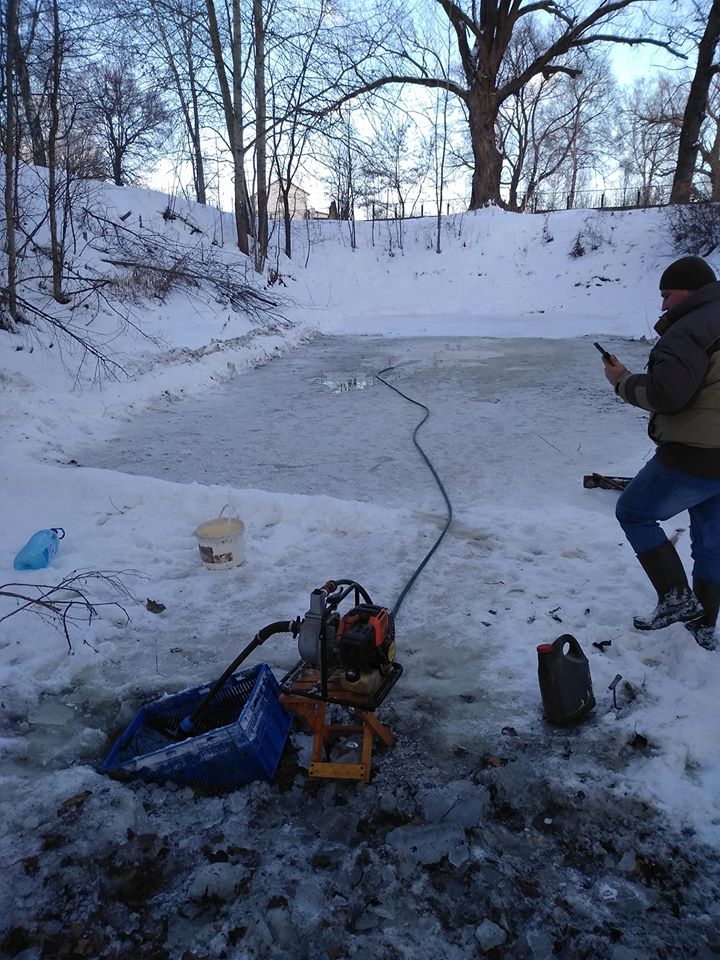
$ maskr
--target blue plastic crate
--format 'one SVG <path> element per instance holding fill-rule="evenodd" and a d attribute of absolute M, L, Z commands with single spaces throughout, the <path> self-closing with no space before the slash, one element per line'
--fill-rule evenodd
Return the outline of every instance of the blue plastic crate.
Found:
<path fill-rule="evenodd" d="M 197 732 L 189 738 L 175 740 L 157 728 L 175 729 L 209 691 L 211 683 L 154 701 L 141 708 L 101 765 L 100 772 L 130 779 L 139 778 L 153 782 L 171 781 L 181 784 L 204 788 L 235 788 L 256 779 L 270 779 L 274 775 L 287 739 L 292 718 L 279 701 L 280 688 L 268 664 L 259 664 L 251 669 L 232 675 L 214 697 L 200 719 Z"/>

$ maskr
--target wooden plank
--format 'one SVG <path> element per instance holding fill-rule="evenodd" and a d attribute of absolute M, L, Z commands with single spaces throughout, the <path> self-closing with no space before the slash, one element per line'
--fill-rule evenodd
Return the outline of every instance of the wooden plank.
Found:
<path fill-rule="evenodd" d="M 362 717 L 364 722 L 372 731 L 386 746 L 391 747 L 395 745 L 395 737 L 387 726 L 381 723 L 374 714 L 368 711 L 357 711 Z"/>
<path fill-rule="evenodd" d="M 369 783 L 369 770 L 366 764 L 360 763 L 353 764 L 347 763 L 315 762 L 311 762 L 309 769 L 309 776 L 316 778 L 325 778 L 346 779 L 363 780 Z"/>

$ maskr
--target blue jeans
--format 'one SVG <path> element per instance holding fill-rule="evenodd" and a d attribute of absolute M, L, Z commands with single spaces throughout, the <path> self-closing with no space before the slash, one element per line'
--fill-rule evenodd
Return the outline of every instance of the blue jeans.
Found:
<path fill-rule="evenodd" d="M 639 472 L 619 497 L 616 508 L 616 516 L 632 547 L 638 555 L 666 543 L 667 538 L 658 521 L 665 521 L 686 510 L 690 517 L 691 552 L 693 560 L 693 578 L 720 584 L 720 479 L 711 479 L 693 476 L 666 466 L 655 456 Z"/>

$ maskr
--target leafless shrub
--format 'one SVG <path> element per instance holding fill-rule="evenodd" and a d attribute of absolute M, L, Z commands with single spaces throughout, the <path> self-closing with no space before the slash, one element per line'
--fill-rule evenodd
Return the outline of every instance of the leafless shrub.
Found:
<path fill-rule="evenodd" d="M 586 251 L 583 241 L 582 233 L 580 230 L 575 238 L 573 245 L 569 253 L 570 256 L 575 259 L 579 258 L 585 255 Z"/>
<path fill-rule="evenodd" d="M 583 231 L 584 238 L 589 246 L 591 251 L 595 251 L 601 248 L 603 244 L 607 242 L 605 236 L 601 230 L 599 222 L 594 218 L 588 218 L 585 223 Z"/>
<path fill-rule="evenodd" d="M 147 229 L 140 233 L 87 209 L 83 212 L 86 220 L 94 223 L 96 238 L 93 244 L 95 250 L 103 254 L 102 261 L 127 271 L 123 277 L 114 278 L 111 282 L 116 289 L 138 297 L 150 295 L 162 299 L 173 289 L 183 289 L 199 296 L 210 294 L 216 301 L 245 314 L 254 323 L 260 325 L 270 322 L 282 326 L 292 326 L 280 313 L 281 301 L 277 298 L 236 276 L 238 271 L 237 264 L 228 264 L 221 261 L 212 248 L 199 243 L 189 247 L 178 242 L 171 242 L 165 234 L 155 234 Z"/>
<path fill-rule="evenodd" d="M 139 262 L 127 265 L 127 261 L 113 261 L 116 265 L 127 266 L 126 272 L 110 278 L 108 287 L 110 293 L 120 301 L 138 304 L 145 300 L 152 299 L 164 301 L 175 285 L 180 286 L 199 286 L 199 283 L 189 283 L 184 276 L 185 269 L 181 263 L 159 271 L 157 264 Z"/>
<path fill-rule="evenodd" d="M 720 244 L 720 203 L 707 201 L 699 201 L 685 205 L 673 205 L 668 208 L 667 215 L 671 233 L 677 251 L 702 256 L 709 256 Z"/>

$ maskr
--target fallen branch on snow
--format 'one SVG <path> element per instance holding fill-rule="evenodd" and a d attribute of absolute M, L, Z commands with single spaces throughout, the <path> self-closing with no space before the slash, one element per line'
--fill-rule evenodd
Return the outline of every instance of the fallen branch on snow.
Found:
<path fill-rule="evenodd" d="M 129 623 L 131 618 L 120 601 L 103 601 L 91 600 L 88 591 L 88 581 L 107 585 L 125 601 L 138 602 L 121 578 L 123 574 L 127 575 L 131 571 L 75 571 L 54 585 L 17 583 L 0 584 L 0 596 L 15 600 L 20 603 L 14 610 L 0 617 L 0 623 L 23 611 L 31 611 L 63 633 L 67 641 L 69 654 L 73 652 L 69 626 L 75 623 L 86 622 L 89 626 L 97 616 L 100 608 L 109 606 L 119 609 L 125 617 L 125 624 Z M 85 638 L 84 643 L 91 646 Z"/>

